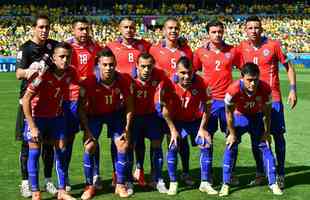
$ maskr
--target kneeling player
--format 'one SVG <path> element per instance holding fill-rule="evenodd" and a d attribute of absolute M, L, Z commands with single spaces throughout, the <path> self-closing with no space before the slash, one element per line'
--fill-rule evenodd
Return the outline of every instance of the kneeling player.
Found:
<path fill-rule="evenodd" d="M 84 156 L 84 171 L 86 179 L 86 188 L 80 199 L 90 199 L 95 195 L 95 191 L 93 183 L 94 159 L 94 155 L 96 150 L 97 142 L 101 132 L 103 124 L 107 125 L 108 133 L 115 142 L 117 150 L 116 170 L 117 178 L 117 183 L 115 193 L 122 197 L 126 197 L 131 196 L 125 186 L 128 164 L 127 156 L 128 140 L 130 136 L 129 130 L 130 130 L 133 108 L 133 81 L 129 75 L 120 73 L 115 71 L 116 62 L 114 54 L 109 49 L 104 49 L 98 53 L 97 58 L 96 57 L 98 65 L 96 71 L 96 77 L 86 80 L 80 90 L 80 108 L 79 106 L 81 124 L 84 130 L 84 145 L 85 149 Z"/>
<path fill-rule="evenodd" d="M 55 48 L 52 56 L 54 64 L 42 75 L 37 77 L 30 83 L 22 100 L 26 121 L 24 136 L 25 140 L 28 141 L 29 147 L 28 172 L 32 191 L 32 199 L 39 200 L 41 199 L 38 177 L 38 168 L 40 151 L 42 138 L 48 137 L 54 140 L 54 144 L 56 160 L 56 166 L 58 182 L 58 199 L 65 200 L 71 200 L 75 199 L 65 192 L 65 149 L 64 126 L 64 119 L 61 104 L 64 92 L 68 84 L 75 78 L 75 74 L 73 68 L 67 66 L 70 61 L 71 49 L 70 44 L 64 43 L 59 43 Z"/>
<path fill-rule="evenodd" d="M 238 145 L 241 141 L 242 134 L 249 132 L 251 137 L 252 143 L 259 148 L 263 158 L 266 175 L 268 178 L 270 188 L 275 195 L 282 195 L 282 192 L 276 182 L 275 160 L 270 147 L 270 126 L 271 104 L 271 88 L 264 82 L 259 80 L 259 69 L 257 65 L 253 63 L 246 63 L 243 67 L 241 73 L 242 78 L 236 81 L 230 85 L 225 96 L 225 100 L 228 134 L 226 143 L 227 145 L 224 152 L 223 167 L 223 184 L 219 196 L 227 196 L 229 193 L 229 187 L 233 165 L 236 156 L 238 152 Z"/>
<path fill-rule="evenodd" d="M 176 172 L 177 162 L 177 152 L 180 151 L 181 145 L 179 148 L 179 140 L 183 139 L 190 135 L 200 147 L 200 157 L 201 179 L 201 183 L 199 189 L 201 191 L 210 194 L 217 194 L 217 191 L 213 189 L 211 184 L 209 183 L 211 170 L 211 136 L 206 128 L 209 116 L 210 103 L 211 103 L 207 85 L 201 77 L 193 73 L 192 65 L 189 59 L 185 57 L 181 57 L 178 61 L 176 67 L 176 74 L 173 85 L 176 92 L 169 97 L 168 106 L 163 108 L 163 115 L 170 130 L 171 136 L 170 142 L 167 154 L 167 163 L 170 180 L 170 185 L 168 195 L 176 195 L 178 187 Z"/>

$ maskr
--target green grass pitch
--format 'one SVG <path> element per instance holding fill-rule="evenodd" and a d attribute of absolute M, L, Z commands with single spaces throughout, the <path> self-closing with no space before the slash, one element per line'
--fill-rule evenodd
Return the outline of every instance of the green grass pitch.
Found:
<path fill-rule="evenodd" d="M 286 103 L 288 91 L 287 75 L 281 71 L 281 84 L 283 100 L 285 104 L 285 111 L 287 132 L 286 137 L 287 141 L 286 186 L 283 196 L 279 197 L 273 196 L 266 186 L 254 187 L 246 186 L 255 175 L 255 170 L 254 163 L 250 149 L 249 138 L 246 134 L 243 137 L 243 142 L 240 146 L 239 154 L 236 172 L 240 179 L 241 185 L 237 187 L 232 187 L 230 196 L 224 199 L 242 199 L 246 200 L 271 199 L 305 200 L 310 198 L 310 131 L 310 70 L 304 70 L 297 73 L 298 104 L 295 110 L 290 110 Z M 20 147 L 20 142 L 16 142 L 14 136 L 15 121 L 18 98 L 19 83 L 15 78 L 15 73 L 0 73 L 0 182 L 0 199 L 7 200 L 12 200 L 23 199 L 20 195 L 18 186 L 20 183 L 20 172 L 18 159 Z M 135 188 L 136 194 L 131 198 L 139 199 L 220 199 L 216 196 L 210 196 L 204 193 L 200 193 L 197 188 L 199 184 L 199 153 L 197 148 L 192 148 L 190 165 L 191 169 L 190 173 L 195 177 L 196 181 L 195 187 L 186 187 L 181 184 L 178 195 L 174 197 L 170 197 L 148 189 Z M 78 134 L 75 142 L 73 158 L 71 163 L 70 170 L 71 181 L 73 188 L 72 194 L 76 197 L 79 197 L 83 189 L 84 177 L 82 167 L 82 149 L 81 134 Z M 101 138 L 101 173 L 104 179 L 105 189 L 101 192 L 93 199 L 118 199 L 113 193 L 110 187 L 111 177 L 111 165 L 109 149 L 109 141 L 106 139 L 104 131 Z M 224 145 L 224 138 L 221 133 L 217 133 L 215 138 L 214 151 L 214 173 L 215 187 L 219 190 L 221 179 L 221 168 L 222 156 Z M 146 174 L 149 170 L 149 157 L 147 152 L 145 163 Z M 54 199 L 49 194 L 43 194 L 44 199 Z M 40 181 L 42 186 L 43 178 L 42 173 L 40 173 Z M 164 174 L 167 178 L 166 164 L 164 166 Z M 53 172 L 54 179 L 55 181 L 55 172 Z M 166 147 L 166 143 L 164 143 L 164 150 Z"/>

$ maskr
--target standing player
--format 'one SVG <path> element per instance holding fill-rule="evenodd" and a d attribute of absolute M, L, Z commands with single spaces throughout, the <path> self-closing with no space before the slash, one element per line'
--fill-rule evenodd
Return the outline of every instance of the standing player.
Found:
<path fill-rule="evenodd" d="M 251 135 L 252 144 L 259 149 L 260 153 L 263 157 L 266 176 L 268 176 L 269 186 L 274 195 L 281 195 L 283 194 L 276 181 L 275 161 L 270 146 L 270 126 L 271 104 L 271 88 L 264 82 L 259 80 L 260 71 L 257 65 L 253 63 L 246 63 L 242 68 L 241 75 L 241 79 L 236 81 L 230 85 L 225 96 L 225 103 L 227 122 L 228 135 L 226 141 L 226 147 L 224 152 L 223 165 L 223 183 L 219 196 L 225 196 L 229 195 L 229 186 L 231 179 L 231 175 L 234 161 L 238 152 L 238 145 L 241 141 L 241 136 L 247 132 Z"/>
<path fill-rule="evenodd" d="M 163 135 L 161 130 L 162 122 L 158 115 L 156 111 L 156 104 L 160 100 L 162 105 L 165 100 L 161 97 L 171 89 L 171 83 L 168 77 L 166 76 L 164 71 L 154 67 L 155 63 L 154 59 L 149 53 L 143 53 L 139 55 L 137 63 L 136 72 L 134 73 L 135 83 L 135 111 L 133 120 L 132 131 L 132 140 L 134 147 L 139 144 L 139 138 L 147 138 L 151 140 L 151 145 L 153 153 L 152 157 L 151 157 L 154 169 L 156 188 L 160 193 L 167 193 L 168 190 L 166 189 L 165 184 L 162 178 L 163 154 L 161 143 L 162 141 Z"/>
<path fill-rule="evenodd" d="M 288 97 L 288 102 L 293 109 L 297 103 L 296 84 L 296 76 L 294 68 L 288 61 L 287 57 L 283 52 L 279 41 L 272 40 L 262 36 L 263 28 L 260 20 L 257 16 L 253 16 L 246 19 L 245 30 L 249 39 L 240 43 L 239 48 L 241 60 L 241 63 L 253 62 L 259 66 L 261 73 L 261 80 L 262 80 L 269 84 L 272 90 L 272 98 L 271 129 L 271 133 L 273 136 L 275 143 L 275 148 L 277 163 L 278 182 L 281 188 L 284 188 L 284 177 L 285 173 L 284 170 L 286 145 L 284 135 L 285 131 L 285 127 L 283 107 L 281 97 L 279 75 L 279 62 L 283 64 L 287 72 L 290 87 L 290 91 Z M 262 184 L 263 164 L 261 158 L 260 158 L 258 149 L 252 148 L 257 164 L 257 174 L 256 179 L 251 183 L 256 184 Z"/>
<path fill-rule="evenodd" d="M 165 39 L 158 44 L 154 45 L 150 48 L 150 53 L 155 59 L 156 63 L 156 67 L 165 71 L 170 78 L 174 75 L 177 61 L 180 57 L 185 56 L 192 60 L 193 56 L 191 48 L 187 44 L 187 43 L 184 39 L 179 37 L 180 25 L 178 21 L 174 18 L 167 18 L 164 23 L 163 32 Z M 189 175 L 189 158 L 190 154 L 189 146 L 187 138 L 183 138 L 185 139 L 180 142 L 180 152 L 182 163 L 183 168 L 183 172 L 181 178 L 189 185 L 193 185 L 194 183 Z"/>
<path fill-rule="evenodd" d="M 232 75 L 232 71 L 233 65 L 238 65 L 237 60 L 235 49 L 231 46 L 226 44 L 223 40 L 224 30 L 224 26 L 222 22 L 215 20 L 208 22 L 206 29 L 208 33 L 208 37 L 209 43 L 203 47 L 198 48 L 195 52 L 193 57 L 193 63 L 195 70 L 203 70 L 205 80 L 209 83 L 210 90 L 211 88 L 212 101 L 210 117 L 208 121 L 208 130 L 213 139 L 214 134 L 218 129 L 218 122 L 220 125 L 221 131 L 226 134 L 226 121 L 225 110 L 224 97 L 227 89 L 233 80 Z M 211 167 L 212 165 L 213 156 L 211 151 L 211 157 L 209 158 L 211 161 Z M 238 182 L 236 178 L 233 178 L 234 185 Z M 211 150 L 214 147 L 211 144 Z M 212 180 L 207 180 L 210 182 Z"/>
<path fill-rule="evenodd" d="M 86 179 L 86 186 L 84 192 L 81 197 L 82 200 L 91 199 L 95 194 L 93 182 L 94 160 L 94 156 L 97 146 L 97 142 L 101 132 L 103 124 L 107 124 L 108 135 L 113 139 L 117 149 L 117 160 L 115 161 L 117 180 L 115 191 L 120 197 L 129 197 L 130 195 L 125 185 L 128 169 L 128 157 L 127 153 L 128 143 L 128 138 L 130 138 L 130 130 L 133 112 L 134 103 L 133 100 L 133 82 L 131 78 L 128 74 L 123 74 L 115 71 L 116 61 L 112 51 L 106 49 L 99 52 L 97 57 L 98 61 L 96 78 L 91 77 L 84 82 L 80 90 L 80 97 L 79 102 L 81 124 L 84 129 L 84 145 L 85 149 L 84 156 L 84 171 Z"/>
<path fill-rule="evenodd" d="M 188 135 L 195 139 L 196 144 L 198 144 L 200 148 L 201 183 L 199 189 L 201 191 L 210 194 L 217 194 L 217 191 L 213 189 L 211 185 L 208 181 L 209 180 L 211 163 L 210 160 L 211 147 L 210 149 L 211 139 L 211 134 L 207 131 L 206 126 L 208 122 L 211 99 L 208 93 L 208 87 L 202 78 L 194 73 L 191 61 L 186 57 L 182 57 L 177 61 L 176 74 L 177 79 L 175 80 L 173 85 L 175 93 L 170 96 L 167 101 L 168 103 L 167 109 L 163 108 L 163 114 L 171 133 L 169 146 L 167 154 L 167 163 L 170 180 L 170 185 L 168 195 L 176 195 L 178 187 L 176 172 L 177 162 L 177 152 L 181 146 L 179 148 L 179 141 L 184 138 L 187 138 Z"/>
<path fill-rule="evenodd" d="M 90 35 L 90 26 L 88 20 L 84 18 L 74 20 L 72 24 L 73 32 L 73 37 L 68 41 L 72 47 L 72 64 L 75 68 L 81 82 L 87 78 L 94 75 L 95 58 L 97 53 L 102 49 L 97 43 L 93 41 Z M 69 93 L 66 95 L 65 100 L 63 105 L 64 107 L 66 123 L 67 147 L 66 146 L 67 154 L 67 163 L 66 170 L 68 175 L 70 160 L 71 162 L 72 151 L 75 135 L 79 130 L 79 119 L 77 111 L 77 103 L 79 95 L 79 86 L 75 84 L 71 84 Z M 95 169 L 94 174 L 94 184 L 98 190 L 102 189 L 102 185 L 101 180 L 99 175 L 100 167 L 99 169 L 100 157 L 100 150 L 98 145 L 96 153 Z M 71 189 L 69 181 L 69 177 L 67 177 L 67 185 L 66 190 L 70 191 Z"/>
<path fill-rule="evenodd" d="M 148 52 L 151 44 L 146 41 L 142 39 L 135 39 L 136 31 L 136 24 L 132 19 L 128 18 L 123 18 L 120 22 L 119 26 L 119 30 L 121 35 L 117 40 L 106 45 L 112 50 L 112 51 L 116 58 L 117 66 L 117 70 L 122 73 L 132 74 L 132 73 L 135 68 L 137 61 L 138 56 L 142 53 Z M 143 186 L 145 185 L 143 165 L 144 159 L 145 149 L 145 145 L 144 140 L 141 140 L 135 149 L 136 157 L 136 169 L 134 175 L 135 179 L 138 181 L 139 185 Z M 113 149 L 114 144 L 112 142 L 111 151 L 113 161 L 114 159 L 114 155 L 115 153 Z"/>
<path fill-rule="evenodd" d="M 20 50 L 17 55 L 16 69 L 16 75 L 17 79 L 22 80 L 20 88 L 20 104 L 18 110 L 16 125 L 16 137 L 18 140 L 22 140 L 22 145 L 20 155 L 20 162 L 22 178 L 21 190 L 21 195 L 24 197 L 31 197 L 31 191 L 29 190 L 28 175 L 27 167 L 28 153 L 28 143 L 22 139 L 22 135 L 24 127 L 24 115 L 21 104 L 21 100 L 25 92 L 28 85 L 27 79 L 30 79 L 32 75 L 38 71 L 38 69 L 32 68 L 30 69 L 29 67 L 33 62 L 42 60 L 44 54 L 51 55 L 54 47 L 58 43 L 54 40 L 48 39 L 49 32 L 50 28 L 49 20 L 47 16 L 43 15 L 37 15 L 33 20 L 32 28 L 33 34 L 32 38 L 23 44 L 20 48 Z M 53 145 L 44 143 L 42 151 L 42 156 L 44 164 L 45 188 L 48 192 L 54 195 L 58 192 L 51 180 L 54 156 L 53 151 Z"/>
<path fill-rule="evenodd" d="M 136 34 L 136 25 L 134 21 L 132 19 L 128 18 L 123 18 L 120 22 L 119 26 L 119 30 L 121 34 L 121 36 L 115 41 L 108 44 L 107 45 L 112 51 L 116 58 L 117 64 L 117 70 L 123 73 L 131 74 L 132 72 L 135 68 L 137 61 L 138 56 L 142 53 L 148 52 L 151 46 L 152 45 L 148 42 L 142 39 L 137 39 L 135 38 Z"/>
<path fill-rule="evenodd" d="M 28 86 L 22 100 L 23 104 L 23 109 L 26 119 L 24 135 L 24 139 L 28 142 L 29 148 L 28 169 L 29 179 L 31 184 L 32 196 L 32 200 L 39 200 L 41 199 L 38 176 L 39 172 L 39 160 L 41 144 L 44 143 L 46 138 L 53 141 L 55 152 L 56 167 L 58 182 L 58 195 L 57 199 L 62 200 L 73 200 L 75 199 L 65 192 L 65 162 L 66 158 L 65 153 L 65 125 L 62 108 L 62 103 L 64 92 L 67 88 L 67 85 L 76 78 L 74 69 L 68 66 L 70 62 L 71 48 L 69 44 L 65 43 L 59 43 L 54 49 L 52 57 L 53 63 L 44 74 L 33 79 L 31 83 Z"/>

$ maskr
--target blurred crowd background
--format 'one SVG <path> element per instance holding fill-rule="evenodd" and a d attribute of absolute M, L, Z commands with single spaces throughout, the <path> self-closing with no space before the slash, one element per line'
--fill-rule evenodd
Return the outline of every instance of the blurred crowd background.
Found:
<path fill-rule="evenodd" d="M 217 18 L 223 21 L 226 25 L 225 42 L 235 45 L 245 38 L 243 27 L 243 23 L 246 16 L 254 14 L 258 15 L 263 21 L 263 26 L 265 30 L 265 35 L 274 39 L 279 39 L 287 50 L 288 52 L 303 53 L 310 53 L 310 4 L 306 1 L 274 0 L 276 1 L 234 1 L 230 0 L 218 1 L 169 1 L 157 0 L 143 1 L 135 0 L 130 4 L 125 1 L 88 1 L 82 5 L 78 4 L 76 0 L 72 1 L 46 1 L 42 0 L 32 1 L 16 1 L 12 0 L 9 5 L 5 4 L 3 0 L 0 0 L 0 56 L 15 56 L 19 46 L 31 37 L 31 28 L 30 19 L 32 15 L 38 11 L 48 13 L 51 19 L 51 28 L 50 37 L 60 41 L 65 40 L 71 37 L 71 23 L 74 18 L 84 16 L 88 18 L 92 24 L 91 29 L 92 35 L 95 40 L 104 45 L 108 42 L 116 39 L 119 35 L 117 28 L 119 19 L 123 16 L 131 15 L 137 21 L 137 37 L 142 37 L 150 42 L 155 43 L 162 39 L 161 27 L 165 17 L 172 15 L 177 16 L 181 24 L 181 36 L 186 38 L 193 50 L 200 46 L 202 41 L 206 36 L 206 24 L 210 19 Z"/>

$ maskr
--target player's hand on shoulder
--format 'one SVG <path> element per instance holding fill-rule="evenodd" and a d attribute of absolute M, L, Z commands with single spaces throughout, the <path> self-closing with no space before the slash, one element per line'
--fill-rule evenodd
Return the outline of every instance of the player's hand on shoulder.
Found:
<path fill-rule="evenodd" d="M 25 76 L 27 80 L 34 79 L 35 77 L 39 75 L 39 73 L 40 63 L 38 62 L 33 62 L 29 67 L 29 68 L 25 70 Z"/>

